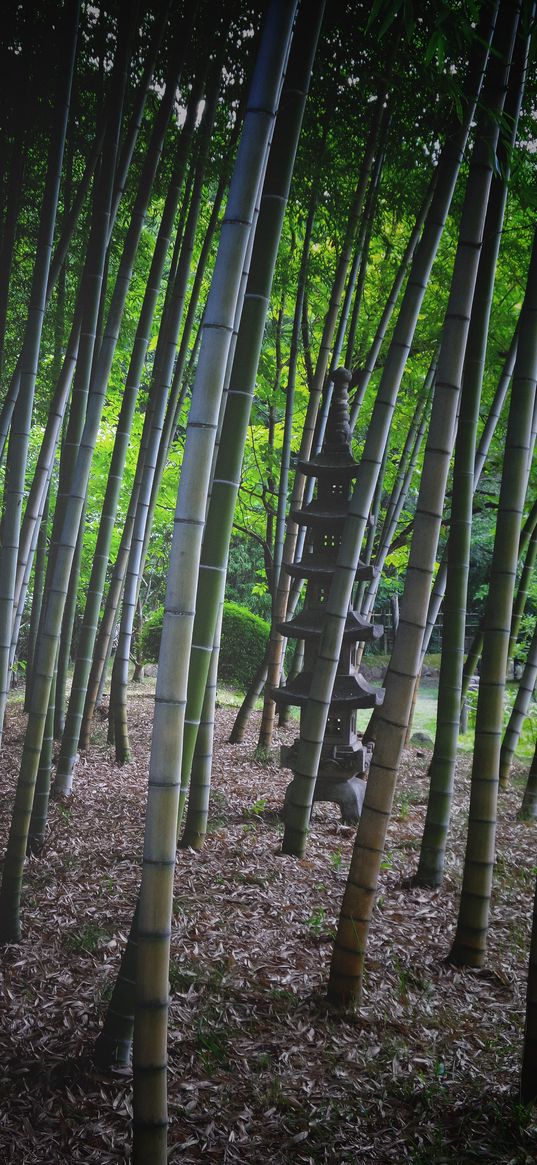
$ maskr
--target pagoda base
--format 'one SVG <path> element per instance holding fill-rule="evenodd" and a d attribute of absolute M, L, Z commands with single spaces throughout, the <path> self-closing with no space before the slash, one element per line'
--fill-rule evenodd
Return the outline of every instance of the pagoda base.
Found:
<path fill-rule="evenodd" d="M 313 799 L 314 802 L 331 802 L 338 805 L 341 813 L 341 823 L 347 825 L 356 825 L 360 819 L 365 793 L 366 781 L 356 775 L 347 779 L 319 776 L 316 781 Z M 294 784 L 295 777 L 290 783 L 286 790 L 283 813 L 283 819 L 286 820 L 286 809 Z"/>

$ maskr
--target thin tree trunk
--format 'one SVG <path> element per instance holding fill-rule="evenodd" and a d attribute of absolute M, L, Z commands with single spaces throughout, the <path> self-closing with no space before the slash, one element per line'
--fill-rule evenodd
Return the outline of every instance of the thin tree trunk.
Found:
<path fill-rule="evenodd" d="M 437 725 L 433 755 L 429 771 L 429 796 L 416 879 L 418 885 L 439 886 L 442 880 L 454 785 L 460 724 L 461 696 L 467 604 L 467 591 L 470 560 L 476 442 L 484 367 L 497 261 L 507 195 L 508 171 L 492 186 L 469 329 L 454 460 L 441 663 L 439 681 Z M 485 153 L 494 156 L 497 148 L 503 95 L 509 81 L 510 58 L 517 27 L 514 8 L 498 21 L 498 42 L 505 54 L 503 61 L 498 57 L 494 76 L 484 98 L 489 107 L 497 110 L 497 120 L 491 123 L 487 113 L 488 131 L 482 134 Z M 522 97 L 524 69 L 515 69 L 511 78 L 515 99 L 514 136 Z"/>
<path fill-rule="evenodd" d="M 104 396 L 96 393 L 91 401 L 81 444 L 81 454 L 65 509 L 63 529 L 50 586 L 43 609 L 35 663 L 31 705 L 25 738 L 0 892 L 0 936 L 5 941 L 20 941 L 20 902 L 29 823 L 49 701 L 67 586 L 89 474 L 93 449 L 97 438 Z M 110 128 L 109 148 L 111 156 L 115 159 L 120 123 L 123 89 L 128 57 L 129 23 L 124 18 L 120 23 L 120 35 L 115 67 L 115 78 L 118 94 L 115 126 Z M 102 201 L 106 203 L 107 193 L 104 189 Z M 121 13 L 126 16 L 126 2 Z M 102 211 L 106 216 L 106 204 Z"/>
<path fill-rule="evenodd" d="M 9 688 L 9 671 L 17 562 L 30 430 L 47 286 L 59 193 L 77 41 L 79 9 L 78 0 L 72 0 L 65 14 L 59 49 L 65 54 L 66 68 L 59 70 L 57 103 L 51 137 L 32 284 L 28 320 L 20 366 L 20 390 L 15 407 L 10 435 L 3 517 L 0 581 L 0 740 Z"/>
<path fill-rule="evenodd" d="M 272 281 L 309 83 L 324 7 L 322 2 L 310 6 L 299 17 L 278 113 L 262 195 L 250 268 L 233 362 L 206 521 L 200 565 L 189 672 L 187 706 L 182 760 L 183 778 L 179 804 L 179 820 L 185 801 L 198 724 L 201 713 L 217 618 L 223 602 L 229 547 L 251 406 Z M 194 820 L 188 814 L 181 845 L 197 848 L 205 836 L 205 828 L 198 832 L 199 814 L 196 807 Z"/>
<path fill-rule="evenodd" d="M 365 149 L 358 180 L 348 218 L 345 237 L 333 282 L 329 307 L 325 318 L 315 371 L 311 385 L 298 458 L 299 463 L 310 458 L 314 439 L 316 422 L 324 388 L 337 321 L 368 184 L 377 151 L 378 139 L 383 116 L 384 90 L 379 97 Z M 267 753 L 271 748 L 276 706 L 270 691 L 279 685 L 282 658 L 283 638 L 276 625 L 285 619 L 289 593 L 290 578 L 286 570 L 280 570 L 272 621 L 266 691 L 258 744 L 261 753 Z M 306 480 L 303 474 L 297 469 L 295 476 L 282 560 L 286 564 L 291 564 L 295 557 L 298 527 L 291 514 L 302 505 Z"/>
<path fill-rule="evenodd" d="M 255 68 L 207 305 L 187 431 L 179 486 L 159 663 L 150 767 L 138 934 L 137 991 L 134 1036 L 134 1165 L 166 1165 L 167 1122 L 166 1053 L 170 929 L 176 845 L 176 827 L 181 775 L 181 759 L 189 659 L 203 526 L 221 397 L 246 251 L 284 68 L 295 10 L 293 3 L 269 3 Z"/>
<path fill-rule="evenodd" d="M 500 748 L 503 719 L 503 700 L 515 578 L 517 565 L 522 510 L 527 485 L 528 457 L 537 375 L 537 234 L 534 242 L 521 318 L 518 354 L 514 372 L 495 539 L 485 617 L 485 627 L 477 709 L 468 831 L 463 880 L 456 934 L 449 959 L 454 963 L 481 966 L 485 957 L 494 861 Z"/>
<path fill-rule="evenodd" d="M 511 713 L 503 738 L 500 752 L 499 771 L 499 781 L 501 789 L 507 787 L 510 769 L 523 725 L 527 716 L 537 681 L 537 623 L 536 623 L 525 666 Z"/>
<path fill-rule="evenodd" d="M 93 561 L 80 635 L 65 731 L 63 735 L 55 783 L 55 793 L 70 794 L 85 700 L 111 541 L 115 523 L 121 483 L 140 383 L 151 334 L 152 325 L 183 179 L 187 152 L 182 148 L 168 191 L 154 251 L 126 379 Z M 178 39 L 182 46 L 180 59 L 172 62 L 167 84 L 167 97 L 163 99 L 146 160 L 140 190 L 149 193 L 153 183 L 175 97 L 176 86 L 188 37 L 183 27 Z M 202 91 L 200 83 L 193 94 L 184 129 L 185 141 L 189 141 L 194 124 L 194 114 Z M 140 205 L 137 212 L 143 216 L 146 207 Z"/>
<path fill-rule="evenodd" d="M 518 815 L 518 819 L 522 821 L 533 821 L 537 819 L 537 746 L 530 767 L 528 778 L 521 805 Z"/>
<path fill-rule="evenodd" d="M 302 714 L 301 739 L 292 788 L 288 791 L 283 851 L 302 856 L 305 850 L 315 783 L 333 685 L 341 649 L 342 637 L 364 534 L 386 442 L 388 437 L 398 392 L 432 264 L 434 260 L 453 193 L 473 113 L 475 99 L 480 86 L 486 50 L 482 50 L 483 57 L 476 62 L 477 78 L 471 71 L 472 85 L 476 87 L 467 106 L 465 122 L 456 135 L 447 141 L 433 198 L 421 241 L 417 247 L 391 344 L 385 362 L 344 530 L 335 574 L 328 597 L 326 618 L 319 646 L 308 703 Z M 443 420 L 438 448 L 445 449 L 445 431 Z M 443 483 L 435 468 L 432 475 L 435 488 Z M 439 458 L 438 473 L 443 473 L 446 453 Z M 452 346 L 445 340 L 446 357 Z M 421 596 L 423 581 L 417 591 Z M 398 741 L 396 764 L 400 750 Z M 409 670 L 405 663 L 403 675 Z"/>

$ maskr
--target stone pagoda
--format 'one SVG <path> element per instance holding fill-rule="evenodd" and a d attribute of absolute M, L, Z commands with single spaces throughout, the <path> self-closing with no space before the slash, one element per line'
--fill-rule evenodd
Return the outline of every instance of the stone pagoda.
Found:
<path fill-rule="evenodd" d="M 278 629 L 287 639 L 304 640 L 304 667 L 297 676 L 271 691 L 277 705 L 293 705 L 303 709 L 307 703 L 318 645 L 322 630 L 330 584 L 334 573 L 353 482 L 359 467 L 351 455 L 348 398 L 349 372 L 342 368 L 335 373 L 333 394 L 321 452 L 307 461 L 299 462 L 299 468 L 306 477 L 315 479 L 313 501 L 290 513 L 297 523 L 306 527 L 305 548 L 301 561 L 284 567 L 291 576 L 306 580 L 304 605 L 300 613 L 290 620 L 279 624 Z M 383 626 L 365 621 L 350 604 L 326 728 L 313 800 L 334 802 L 340 806 L 342 822 L 355 824 L 360 816 L 365 790 L 365 777 L 371 758 L 372 746 L 365 746 L 356 728 L 356 712 L 360 709 L 372 709 L 383 701 L 384 691 L 369 684 L 360 673 L 358 661 L 358 644 L 379 638 L 383 633 Z M 282 749 L 281 765 L 292 769 L 299 743 L 298 738 L 290 748 Z M 355 582 L 370 580 L 374 574 L 374 568 L 359 562 Z"/>

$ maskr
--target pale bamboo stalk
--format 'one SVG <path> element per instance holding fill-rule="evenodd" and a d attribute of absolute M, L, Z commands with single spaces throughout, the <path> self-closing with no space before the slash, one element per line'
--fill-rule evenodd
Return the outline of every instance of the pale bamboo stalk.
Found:
<path fill-rule="evenodd" d="M 243 456 L 273 276 L 309 84 L 324 8 L 323 1 L 309 4 L 307 13 L 299 16 L 274 131 L 259 209 L 259 215 L 230 377 L 207 514 L 200 563 L 190 663 L 182 764 L 183 778 L 179 802 L 179 821 L 183 811 L 215 633 L 216 621 L 223 602 L 230 540 L 241 475 Z M 205 836 L 205 829 L 200 831 L 198 805 L 193 801 L 193 820 L 189 809 L 181 845 L 197 848 Z"/>
<path fill-rule="evenodd" d="M 176 845 L 176 827 L 181 775 L 181 760 L 188 668 L 203 526 L 220 405 L 240 283 L 256 201 L 279 95 L 296 5 L 277 0 L 268 4 L 226 209 L 208 300 L 190 409 L 177 502 L 158 669 L 146 819 L 138 933 L 137 992 L 134 1035 L 134 1165 L 166 1165 L 167 1122 L 166 1049 L 168 1006 L 168 975 L 171 915 Z"/>

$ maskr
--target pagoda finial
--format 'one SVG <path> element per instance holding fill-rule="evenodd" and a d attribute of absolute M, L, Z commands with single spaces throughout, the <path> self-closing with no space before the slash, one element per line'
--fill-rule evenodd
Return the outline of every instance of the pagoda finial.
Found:
<path fill-rule="evenodd" d="M 352 374 L 348 369 L 341 367 L 333 373 L 333 393 L 326 425 L 325 438 L 323 444 L 324 452 L 349 451 L 352 434 L 349 419 L 348 391 Z"/>

